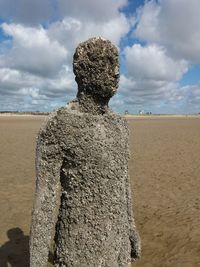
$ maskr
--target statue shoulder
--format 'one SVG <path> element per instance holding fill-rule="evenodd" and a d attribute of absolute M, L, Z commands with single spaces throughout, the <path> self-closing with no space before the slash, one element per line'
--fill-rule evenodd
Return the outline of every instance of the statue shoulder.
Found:
<path fill-rule="evenodd" d="M 126 118 L 122 116 L 119 114 L 111 112 L 107 113 L 106 115 L 109 119 L 123 128 L 127 129 L 128 131 L 128 124 Z"/>
<path fill-rule="evenodd" d="M 47 117 L 46 118 L 41 127 L 39 131 L 38 138 L 41 139 L 52 142 L 53 139 L 55 143 L 57 139 L 62 139 L 64 135 L 65 137 L 68 135 L 76 122 L 78 115 L 79 117 L 79 112 L 76 110 L 67 105 L 68 106 L 62 107 L 53 112 Z"/>
<path fill-rule="evenodd" d="M 57 122 L 57 114 L 58 110 L 57 110 L 53 112 L 48 116 L 47 116 L 42 124 L 42 126 L 40 128 L 38 136 L 41 137 L 46 136 L 46 138 L 51 131 L 51 134 L 55 130 Z"/>
<path fill-rule="evenodd" d="M 66 107 L 62 107 L 50 113 L 51 114 L 47 117 L 45 119 L 40 129 L 39 134 L 40 135 L 42 135 L 48 132 L 53 132 L 59 129 L 61 125 L 65 120 L 66 123 L 66 119 L 69 117 L 71 117 L 72 110 L 67 106 Z"/>

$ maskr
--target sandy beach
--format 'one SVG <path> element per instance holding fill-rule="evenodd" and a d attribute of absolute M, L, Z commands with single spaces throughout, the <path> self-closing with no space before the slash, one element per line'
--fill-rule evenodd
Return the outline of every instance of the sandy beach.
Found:
<path fill-rule="evenodd" d="M 200 120 L 199 116 L 133 117 L 128 116 L 128 121 L 130 132 L 130 142 L 131 158 L 129 164 L 130 176 L 133 195 L 133 207 L 137 225 L 142 241 L 142 258 L 132 266 L 141 267 L 200 267 L 200 250 L 199 246 L 200 234 L 199 228 L 200 216 L 200 187 L 199 183 L 200 173 L 199 155 L 200 149 Z M 29 267 L 28 243 L 35 184 L 35 173 L 34 168 L 36 139 L 37 133 L 45 117 L 28 115 L 8 116 L 0 115 L 0 212 L 0 267 Z"/>

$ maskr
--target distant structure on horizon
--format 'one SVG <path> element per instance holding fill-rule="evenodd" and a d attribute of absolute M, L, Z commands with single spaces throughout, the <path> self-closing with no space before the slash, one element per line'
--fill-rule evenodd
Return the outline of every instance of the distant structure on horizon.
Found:
<path fill-rule="evenodd" d="M 0 114 L 11 114 L 15 115 L 13 114 L 22 115 L 49 115 L 50 113 L 51 112 L 47 112 L 33 111 L 0 111 Z"/>
<path fill-rule="evenodd" d="M 138 113 L 140 115 L 152 115 L 152 112 L 147 111 L 146 113 L 144 110 L 139 110 Z"/>
<path fill-rule="evenodd" d="M 143 115 L 144 114 L 144 110 L 139 110 L 138 113 L 139 115 Z"/>

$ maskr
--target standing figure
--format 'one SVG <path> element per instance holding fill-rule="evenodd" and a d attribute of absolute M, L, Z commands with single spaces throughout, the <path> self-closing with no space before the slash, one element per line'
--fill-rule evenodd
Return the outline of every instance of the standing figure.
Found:
<path fill-rule="evenodd" d="M 109 41 L 99 37 L 90 39 L 77 47 L 74 56 L 73 68 L 78 88 L 77 98 L 71 102 L 66 107 L 61 108 L 51 115 L 46 124 L 40 131 L 37 146 L 36 171 L 37 176 L 35 202 L 32 218 L 30 245 L 30 267 L 47 267 L 48 253 L 53 230 L 56 223 L 54 242 L 55 240 L 54 266 L 59 267 L 127 267 L 130 262 L 136 260 L 140 255 L 140 242 L 136 229 L 132 212 L 131 196 L 128 172 L 128 161 L 129 157 L 128 144 L 128 128 L 125 119 L 109 111 L 108 102 L 117 90 L 119 79 L 119 61 L 117 48 Z M 55 210 L 59 202 L 60 204 L 58 217 Z M 61 188 L 59 196 L 59 187 Z"/>

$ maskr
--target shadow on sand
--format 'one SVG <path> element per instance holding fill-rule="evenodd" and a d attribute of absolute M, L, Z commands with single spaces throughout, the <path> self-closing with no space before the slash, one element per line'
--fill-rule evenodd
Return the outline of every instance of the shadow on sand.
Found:
<path fill-rule="evenodd" d="M 0 247 L 0 266 L 3 267 L 10 267 L 8 266 L 15 267 L 29 267 L 29 236 L 25 236 L 23 232 L 20 228 L 12 228 L 7 231 L 8 241 Z"/>
<path fill-rule="evenodd" d="M 29 236 L 24 235 L 23 231 L 19 228 L 18 227 L 16 228 L 12 228 L 7 231 L 8 241 L 0 247 L 0 267 L 28 267 L 30 266 L 29 255 Z M 49 252 L 49 261 L 52 265 L 53 263 L 53 256 L 52 252 Z"/>

